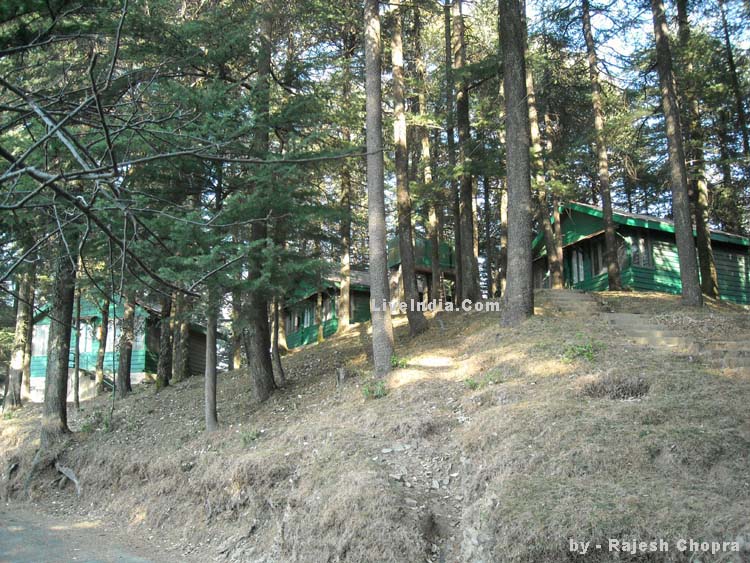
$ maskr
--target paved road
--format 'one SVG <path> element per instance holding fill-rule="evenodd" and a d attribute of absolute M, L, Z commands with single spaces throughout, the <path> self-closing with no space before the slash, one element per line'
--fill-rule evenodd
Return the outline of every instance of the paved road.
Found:
<path fill-rule="evenodd" d="M 155 558 L 154 552 L 137 540 L 131 541 L 113 538 L 111 533 L 98 521 L 73 521 L 57 519 L 12 506 L 0 506 L 0 563 L 164 563 L 178 559 L 160 555 Z"/>

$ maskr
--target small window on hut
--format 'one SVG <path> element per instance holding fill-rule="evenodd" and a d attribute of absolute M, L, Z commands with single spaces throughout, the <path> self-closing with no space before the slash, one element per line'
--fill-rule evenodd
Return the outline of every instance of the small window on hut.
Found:
<path fill-rule="evenodd" d="M 647 235 L 639 235 L 635 237 L 631 248 L 632 260 L 632 265 L 648 268 L 653 268 L 653 252 L 651 238 Z"/>
<path fill-rule="evenodd" d="M 33 327 L 32 340 L 32 356 L 46 356 L 48 348 L 49 325 L 36 325 Z"/>
<path fill-rule="evenodd" d="M 323 320 L 328 321 L 332 320 L 334 316 L 333 306 L 333 301 L 331 297 L 327 297 L 323 302 Z"/>
<path fill-rule="evenodd" d="M 606 262 L 604 258 L 605 254 L 605 245 L 604 241 L 597 241 L 593 246 L 592 251 L 593 273 L 594 276 L 599 275 L 606 272 Z"/>

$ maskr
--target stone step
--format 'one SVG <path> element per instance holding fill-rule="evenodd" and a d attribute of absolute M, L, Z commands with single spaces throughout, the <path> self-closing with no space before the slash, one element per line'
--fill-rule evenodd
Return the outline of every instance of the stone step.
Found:
<path fill-rule="evenodd" d="M 728 356 L 723 358 L 706 358 L 705 363 L 710 366 L 724 368 L 745 368 L 750 369 L 750 357 L 747 356 L 743 357 L 736 357 Z"/>
<path fill-rule="evenodd" d="M 635 324 L 647 322 L 650 322 L 647 315 L 636 314 L 630 313 L 607 313 L 606 317 L 608 322 L 615 324 Z"/>
<path fill-rule="evenodd" d="M 659 328 L 657 324 L 652 326 L 622 329 L 622 332 L 627 336 L 648 338 L 652 337 L 657 338 L 670 338 L 674 337 L 679 338 L 684 338 L 681 333 L 672 330 Z"/>
<path fill-rule="evenodd" d="M 704 349 L 706 348 L 700 350 L 700 356 L 707 358 L 723 358 L 727 357 L 742 358 L 750 358 L 750 350 L 746 349 L 728 349 L 724 350 L 720 349 Z"/>
<path fill-rule="evenodd" d="M 627 339 L 636 344 L 658 347 L 670 347 L 686 349 L 690 349 L 693 344 L 693 341 L 689 339 L 681 337 L 664 337 L 652 336 L 648 337 L 638 336 L 628 336 Z"/>
<path fill-rule="evenodd" d="M 722 351 L 726 350 L 739 351 L 750 351 L 750 341 L 746 340 L 712 340 L 701 342 L 701 349 L 706 350 L 715 350 Z"/>

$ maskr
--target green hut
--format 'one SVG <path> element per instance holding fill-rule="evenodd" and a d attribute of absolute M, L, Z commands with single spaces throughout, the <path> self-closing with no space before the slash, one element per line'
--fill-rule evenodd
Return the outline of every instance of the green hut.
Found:
<path fill-rule="evenodd" d="M 618 256 L 623 286 L 640 291 L 652 291 L 676 294 L 681 293 L 681 282 L 673 222 L 650 216 L 630 213 L 617 209 L 613 213 L 618 243 Z M 563 265 L 565 282 L 568 287 L 590 291 L 608 290 L 608 278 L 606 270 L 603 213 L 600 207 L 582 203 L 568 203 L 561 208 L 561 227 L 563 243 Z M 711 238 L 721 298 L 742 305 L 750 305 L 750 240 L 745 237 L 712 229 Z M 534 241 L 534 287 L 549 287 L 549 276 L 544 239 L 541 233 Z"/>
<path fill-rule="evenodd" d="M 135 309 L 135 333 L 131 362 L 131 382 L 135 384 L 156 373 L 159 348 L 159 325 L 161 317 L 159 310 L 139 303 Z M 81 323 L 80 328 L 79 363 L 81 371 L 79 388 L 82 399 L 93 394 L 93 379 L 99 347 L 98 339 L 102 326 L 102 312 L 99 305 L 82 299 L 81 304 Z M 32 336 L 32 352 L 30 368 L 31 401 L 36 402 L 43 401 L 50 319 L 46 316 L 34 324 Z M 117 346 L 121 332 L 120 326 L 124 311 L 124 304 L 110 304 L 107 336 L 105 344 L 104 371 L 110 378 L 116 372 L 119 360 Z M 205 367 L 205 328 L 191 323 L 189 351 L 189 369 L 192 374 L 202 374 Z M 76 334 L 74 329 L 71 333 L 71 341 L 69 366 L 72 372 L 76 343 Z M 69 392 L 72 393 L 72 386 L 69 382 Z"/>
<path fill-rule="evenodd" d="M 324 339 L 338 331 L 338 323 L 341 313 L 339 309 L 340 279 L 336 276 L 328 276 L 320 290 L 307 287 L 300 288 L 284 309 L 284 324 L 287 346 L 293 348 L 316 342 L 319 326 L 316 322 L 316 309 L 318 305 L 318 293 L 321 293 L 321 315 Z M 369 321 L 371 317 L 370 304 L 370 280 L 368 271 L 351 270 L 350 276 L 349 323 L 354 324 Z M 431 242 L 418 237 L 415 241 L 415 268 L 420 299 L 434 298 L 428 295 L 431 284 Z M 396 299 L 403 291 L 400 256 L 397 237 L 388 243 L 388 266 L 390 274 L 391 294 Z M 452 246 L 442 242 L 439 249 L 440 264 L 443 281 L 447 287 L 446 294 L 450 297 L 452 284 L 455 279 L 455 260 Z"/>

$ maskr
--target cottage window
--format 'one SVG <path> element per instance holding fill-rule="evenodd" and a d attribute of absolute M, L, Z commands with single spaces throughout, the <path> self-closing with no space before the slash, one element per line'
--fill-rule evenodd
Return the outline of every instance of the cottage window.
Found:
<path fill-rule="evenodd" d="M 584 262 L 583 253 L 581 249 L 577 248 L 572 251 L 572 269 L 573 283 L 575 284 L 584 281 L 585 277 L 584 272 Z"/>
<path fill-rule="evenodd" d="M 32 356 L 46 356 L 48 350 L 49 324 L 45 325 L 36 325 L 33 327 L 32 340 Z"/>
<path fill-rule="evenodd" d="M 135 325 L 133 346 L 132 350 L 143 350 L 145 346 L 145 317 L 135 317 Z"/>
<path fill-rule="evenodd" d="M 108 325 L 107 336 L 105 344 L 105 351 L 113 351 L 116 346 L 116 342 L 119 338 L 121 333 L 121 321 L 119 320 L 109 319 Z"/>
<path fill-rule="evenodd" d="M 323 303 L 323 321 L 330 321 L 333 317 L 333 313 L 332 300 L 329 296 L 329 298 L 325 299 Z"/>
<path fill-rule="evenodd" d="M 593 268 L 593 275 L 599 275 L 606 272 L 606 262 L 604 258 L 606 252 L 605 245 L 603 241 L 599 241 L 593 244 L 592 254 Z"/>
<path fill-rule="evenodd" d="M 632 256 L 632 264 L 636 266 L 647 268 L 653 268 L 653 252 L 652 241 L 648 235 L 639 235 L 634 239 L 631 250 Z"/>
<path fill-rule="evenodd" d="M 94 333 L 94 327 L 89 323 L 82 323 L 80 327 L 81 332 L 79 350 L 81 354 L 89 354 L 93 353 Z"/>

